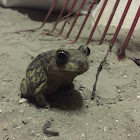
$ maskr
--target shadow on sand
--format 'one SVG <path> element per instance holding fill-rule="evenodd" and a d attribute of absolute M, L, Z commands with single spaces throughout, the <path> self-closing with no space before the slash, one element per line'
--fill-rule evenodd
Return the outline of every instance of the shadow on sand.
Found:
<path fill-rule="evenodd" d="M 12 8 L 12 10 L 15 10 L 19 12 L 20 13 L 25 15 L 25 14 L 32 20 L 36 21 L 43 22 L 45 18 L 48 13 L 48 11 L 46 10 L 35 9 L 29 8 L 31 9 L 27 8 Z M 48 22 L 53 22 L 57 21 L 57 19 L 59 15 L 60 11 L 59 12 L 57 11 L 53 12 L 52 13 L 48 19 L 47 23 Z M 64 16 L 68 13 L 64 13 L 63 16 Z"/>
<path fill-rule="evenodd" d="M 74 110 L 81 109 L 83 106 L 83 99 L 81 95 L 78 91 L 74 89 L 69 89 L 71 90 L 62 90 L 51 94 L 46 96 L 46 99 L 52 109 L 55 108 L 57 108 L 63 110 Z M 35 100 L 35 98 L 34 100 L 31 96 L 30 98 L 28 98 L 29 103 L 36 104 L 34 105 L 38 108 L 40 108 Z"/>

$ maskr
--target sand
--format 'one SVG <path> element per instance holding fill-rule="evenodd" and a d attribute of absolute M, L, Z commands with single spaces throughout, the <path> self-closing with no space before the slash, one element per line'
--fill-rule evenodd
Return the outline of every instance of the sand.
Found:
<path fill-rule="evenodd" d="M 115 52 L 116 48 L 120 47 L 123 40 L 118 40 L 114 47 L 114 52 L 110 53 L 107 59 L 107 63 L 101 72 L 99 78 L 95 100 L 91 101 L 90 98 L 97 69 L 101 61 L 105 55 L 108 48 L 108 42 L 104 42 L 104 45 L 98 47 L 98 40 L 93 40 L 89 45 L 91 52 L 89 57 L 90 63 L 90 67 L 87 72 L 75 78 L 74 82 L 76 91 L 71 93 L 65 93 L 59 94 L 51 98 L 50 103 L 53 106 L 51 111 L 44 108 L 38 108 L 33 104 L 32 104 L 27 101 L 22 101 L 20 97 L 20 89 L 19 89 L 21 81 L 25 74 L 26 69 L 28 65 L 39 53 L 53 49 L 57 49 L 61 47 L 70 48 L 78 48 L 80 45 L 85 43 L 91 29 L 91 19 L 89 19 L 81 36 L 77 43 L 73 45 L 62 45 L 67 41 L 63 39 L 65 34 L 57 38 L 50 36 L 44 36 L 38 35 L 46 29 L 49 29 L 53 24 L 56 19 L 54 15 L 45 26 L 44 28 L 36 32 L 10 33 L 11 32 L 23 29 L 28 29 L 40 26 L 46 12 L 41 11 L 21 9 L 5 9 L 0 6 L 0 125 L 0 140 L 53 140 L 51 139 L 59 140 L 128 140 L 138 140 L 140 137 L 140 118 L 139 120 L 140 112 L 140 68 L 130 59 L 126 58 L 119 62 Z M 125 52 L 129 55 L 133 54 L 134 58 L 140 56 L 139 41 L 134 35 L 128 47 L 129 49 Z M 42 126 L 50 119 L 52 123 L 50 130 L 58 131 L 60 136 L 52 137 L 47 137 L 42 131 Z M 75 35 L 78 31 L 81 21 L 84 17 L 82 15 L 76 24 L 76 26 L 67 42 L 73 40 Z M 63 22 L 61 22 L 53 34 L 57 34 Z M 96 36 L 100 35 L 97 30 Z M 108 40 L 112 37 L 109 35 L 107 39 Z M 65 31 L 69 29 L 70 23 Z M 135 38 L 136 44 L 134 41 Z"/>

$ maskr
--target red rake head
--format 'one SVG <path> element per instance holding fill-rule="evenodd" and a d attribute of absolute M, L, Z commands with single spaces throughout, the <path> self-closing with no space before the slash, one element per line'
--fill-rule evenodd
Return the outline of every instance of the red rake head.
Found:
<path fill-rule="evenodd" d="M 97 0 L 91 0 L 93 2 L 86 2 L 90 0 L 82 0 L 81 1 L 81 3 L 79 4 L 79 0 L 74 0 L 73 1 L 72 4 L 71 6 L 70 6 L 68 14 L 65 16 L 65 20 L 63 25 L 60 31 L 57 35 L 53 35 L 56 37 L 57 37 L 62 34 L 63 31 L 70 17 L 73 13 L 73 11 L 77 3 L 78 3 L 79 5 L 79 8 L 76 13 L 75 17 L 69 30 L 65 37 L 65 39 L 67 39 L 71 33 L 80 14 L 82 9 L 86 6 L 90 4 L 91 4 L 89 8 L 88 13 L 85 18 L 85 20 L 84 20 L 78 33 L 78 34 L 73 42 L 67 43 L 65 44 L 70 44 L 75 43 L 78 39 L 85 25 L 90 13 L 91 13 L 91 11 L 96 1 Z M 48 19 L 51 15 L 51 14 L 59 1 L 58 0 L 54 0 L 54 1 L 51 6 L 49 11 L 46 16 L 45 19 L 40 27 L 35 28 L 27 30 L 25 30 L 17 31 L 16 33 L 20 32 L 33 31 L 37 30 L 42 28 L 48 20 Z M 71 0 L 66 0 L 62 9 L 59 15 L 57 20 L 53 26 L 52 30 L 48 31 L 50 32 L 44 32 L 40 34 L 43 35 L 47 35 L 53 33 L 53 32 L 56 28 L 58 23 L 59 23 L 62 18 L 62 16 L 65 10 L 68 5 L 68 4 Z M 104 0 L 106 1 L 108 0 Z"/>
<path fill-rule="evenodd" d="M 62 8 L 56 22 L 54 23 L 53 28 L 48 32 L 44 32 L 40 34 L 45 35 L 52 34 L 56 28 L 59 22 L 63 19 L 65 19 L 61 29 L 60 28 L 60 32 L 53 37 L 57 37 L 62 34 L 66 25 L 70 18 L 70 14 L 71 16 L 73 13 L 73 11 L 77 4 L 79 4 L 79 8 L 75 14 L 75 18 L 74 18 L 69 30 L 68 31 L 66 34 L 65 39 L 67 39 L 70 35 L 80 14 L 82 9 L 86 6 L 88 5 L 89 7 L 87 11 L 87 13 L 83 22 L 81 25 L 81 26 L 78 33 L 73 41 L 71 42 L 65 43 L 67 44 L 71 44 L 76 43 L 76 42 L 79 38 L 90 14 L 94 6 L 94 4 L 98 1 L 98 2 L 101 0 L 92 0 L 89 2 L 88 2 L 89 0 L 65 0 Z M 111 49 L 110 47 L 110 52 L 116 40 L 123 23 L 128 11 L 130 6 L 132 2 L 132 0 L 128 0 L 121 18 L 115 32 L 113 37 L 110 43 Z M 118 59 L 120 60 L 124 55 L 122 54 L 125 54 L 125 50 L 131 37 L 135 27 L 139 18 L 140 12 L 140 8 L 139 8 L 135 18 L 129 32 L 127 37 L 122 47 L 123 52 L 121 52 Z M 88 38 L 86 43 L 84 44 L 88 45 L 90 42 L 93 35 L 102 15 L 107 4 L 108 0 L 104 0 L 102 5 L 101 6 L 101 10 L 100 10 L 94 25 Z M 120 0 L 116 0 L 116 1 L 113 8 L 106 26 L 100 41 L 99 44 L 100 45 L 102 44 L 109 28 L 115 13 L 118 7 Z M 42 28 L 48 20 L 48 19 L 51 15 L 51 14 L 56 7 L 59 2 L 59 0 L 54 0 L 45 18 L 45 19 L 40 27 L 32 29 L 19 31 L 17 32 L 34 31 Z M 64 17 L 62 17 L 63 14 L 66 9 L 68 9 L 69 9 L 68 14 Z M 71 6 L 68 8 L 70 2 Z"/>

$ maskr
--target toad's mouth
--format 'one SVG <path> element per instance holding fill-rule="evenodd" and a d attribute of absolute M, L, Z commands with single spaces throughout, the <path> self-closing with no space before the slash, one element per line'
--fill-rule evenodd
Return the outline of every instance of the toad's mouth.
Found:
<path fill-rule="evenodd" d="M 59 70 L 50 70 L 47 72 L 55 75 L 60 75 L 58 74 L 62 75 L 66 75 L 64 74 L 71 75 L 78 75 L 82 74 L 88 70 L 89 69 L 85 69 L 81 70 L 78 71 L 76 70 L 74 71 L 73 69 L 73 71 Z"/>
<path fill-rule="evenodd" d="M 48 68 L 48 72 L 64 73 L 68 73 L 73 74 L 71 73 L 81 74 L 85 72 L 89 69 L 89 65 L 88 61 L 86 62 L 76 64 L 71 62 L 70 62 L 66 64 L 62 65 L 63 64 L 59 65 L 49 65 Z"/>
<path fill-rule="evenodd" d="M 47 69 L 48 73 L 51 73 L 58 74 L 56 73 L 61 74 L 69 74 L 73 75 L 73 74 L 77 75 L 81 74 L 85 72 L 89 69 L 89 67 L 87 64 L 86 66 L 81 68 L 77 67 L 71 68 L 73 67 L 56 67 L 58 68 L 54 67 L 48 67 L 48 71 Z"/>
<path fill-rule="evenodd" d="M 74 75 L 74 77 L 78 75 L 85 73 L 83 72 L 70 72 L 72 73 L 68 72 L 63 72 L 65 71 L 61 72 L 58 72 L 54 71 L 56 72 L 51 72 L 47 74 L 59 77 L 65 77 L 66 76 L 71 77 L 69 76 L 73 77 Z"/>

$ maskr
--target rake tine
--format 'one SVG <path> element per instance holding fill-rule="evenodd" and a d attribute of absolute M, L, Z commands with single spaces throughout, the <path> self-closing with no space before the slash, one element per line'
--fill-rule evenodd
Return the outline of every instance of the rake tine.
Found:
<path fill-rule="evenodd" d="M 95 30 L 100 19 L 103 12 L 108 1 L 109 0 L 104 0 L 104 2 L 99 14 L 93 28 L 87 41 L 86 44 L 87 46 L 90 42 L 92 37 Z"/>
<path fill-rule="evenodd" d="M 57 3 L 58 0 L 55 0 L 52 5 L 48 13 L 45 18 L 45 19 L 40 27 L 32 29 L 24 30 L 14 32 L 16 33 L 29 31 L 34 31 L 40 29 L 44 26 L 52 12 L 54 8 Z"/>
<path fill-rule="evenodd" d="M 128 0 L 127 4 L 124 11 L 120 21 L 117 28 L 115 33 L 111 41 L 111 46 L 110 51 L 111 51 L 115 42 L 120 30 L 125 18 L 131 4 L 132 0 Z"/>
<path fill-rule="evenodd" d="M 120 54 L 119 55 L 118 60 L 121 60 L 125 54 L 125 51 L 129 42 L 134 30 L 139 18 L 140 14 L 140 5 L 139 8 L 133 22 L 130 29 L 125 41 L 122 47 L 122 50 Z"/>
<path fill-rule="evenodd" d="M 103 42 L 109 28 L 115 13 L 117 8 L 120 1 L 121 0 L 116 0 L 116 2 L 114 6 L 111 14 L 105 29 L 101 39 L 99 43 L 100 46 Z"/>
<path fill-rule="evenodd" d="M 81 5 L 79 9 L 73 22 L 65 38 L 65 39 L 68 38 L 76 22 L 77 18 L 78 18 L 83 7 L 86 1 L 87 0 L 83 0 Z"/>
<path fill-rule="evenodd" d="M 74 41 L 66 43 L 67 44 L 71 44 L 75 43 L 78 39 L 83 29 L 88 18 L 94 5 L 96 0 L 93 0 L 93 1 L 90 7 L 86 16 L 84 20 L 78 33 Z"/>
<path fill-rule="evenodd" d="M 78 0 L 74 0 L 71 8 L 69 11 L 68 16 L 67 14 L 66 19 L 62 27 L 60 32 L 56 35 L 53 37 L 57 37 L 62 34 L 63 31 L 68 20 L 70 15 L 71 15 L 73 9 L 77 1 Z"/>
<path fill-rule="evenodd" d="M 65 8 L 66 10 L 67 3 L 68 5 L 69 0 L 66 0 L 66 2 L 63 8 L 60 13 L 58 18 L 55 24 L 54 25 L 53 29 L 51 31 L 47 32 L 41 33 L 41 35 L 46 35 L 52 33 L 55 29 L 62 16 L 62 13 L 63 15 Z"/>

